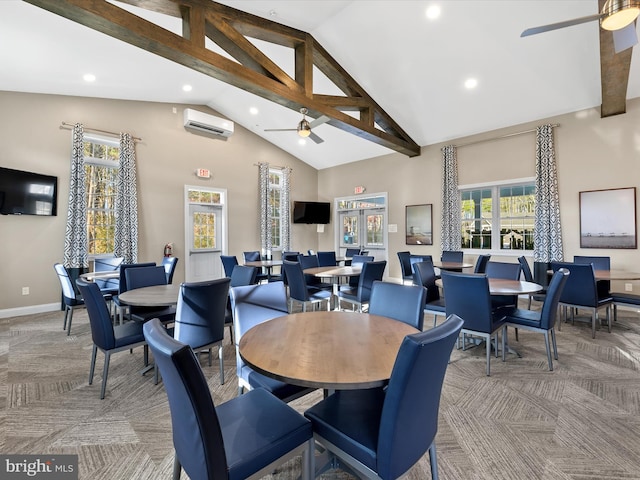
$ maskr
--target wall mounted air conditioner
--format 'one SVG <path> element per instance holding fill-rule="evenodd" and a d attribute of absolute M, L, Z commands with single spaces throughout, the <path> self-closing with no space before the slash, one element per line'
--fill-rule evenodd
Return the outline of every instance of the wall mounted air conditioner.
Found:
<path fill-rule="evenodd" d="M 234 128 L 234 122 L 224 119 L 192 109 L 184 109 L 184 126 L 187 128 L 227 138 L 233 134 Z"/>

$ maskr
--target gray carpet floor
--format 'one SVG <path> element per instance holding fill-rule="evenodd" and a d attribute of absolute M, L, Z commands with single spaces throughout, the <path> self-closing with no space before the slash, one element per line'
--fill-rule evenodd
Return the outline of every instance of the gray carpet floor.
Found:
<path fill-rule="evenodd" d="M 588 323 L 564 324 L 558 335 L 559 358 L 552 373 L 548 371 L 542 334 L 521 331 L 518 343 L 510 333 L 511 343 L 523 356 L 508 355 L 506 363 L 492 357 L 492 376 L 485 376 L 484 348 L 453 351 L 442 395 L 437 443 L 440 478 L 478 480 L 514 479 L 565 480 L 640 479 L 640 313 L 622 310 L 611 334 L 601 328 L 593 340 Z M 164 386 L 153 384 L 153 375 L 138 373 L 143 364 L 142 349 L 113 355 L 105 400 L 99 400 L 103 355 L 99 355 L 93 386 L 87 383 L 92 343 L 86 310 L 75 312 L 72 333 L 68 338 L 62 328 L 62 312 L 0 319 L 0 449 L 1 453 L 37 454 L 50 453 L 79 455 L 79 479 L 171 479 L 173 456 L 170 416 Z M 210 368 L 203 356 L 201 363 L 216 405 L 236 396 L 235 352 L 227 337 L 224 349 L 226 383 L 220 386 L 217 360 Z M 266 478 L 282 480 L 296 478 L 300 470 L 300 459 L 294 459 Z M 413 480 L 430 478 L 427 454 L 406 476 Z M 320 391 L 291 403 L 301 412 L 322 398 Z M 352 478 L 335 469 L 321 478 Z"/>

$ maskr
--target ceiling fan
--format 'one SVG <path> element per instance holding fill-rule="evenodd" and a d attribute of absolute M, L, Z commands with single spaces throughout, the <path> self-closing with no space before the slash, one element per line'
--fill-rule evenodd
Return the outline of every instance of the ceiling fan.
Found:
<path fill-rule="evenodd" d="M 299 136 L 304 138 L 308 137 L 317 144 L 325 142 L 324 140 L 314 133 L 313 133 L 311 129 L 327 122 L 331 119 L 326 116 L 322 116 L 310 122 L 306 120 L 307 109 L 303 107 L 299 110 L 303 117 L 301 121 L 298 124 L 297 128 L 293 129 L 266 129 L 263 131 L 297 131 Z"/>
<path fill-rule="evenodd" d="M 601 13 L 577 18 L 551 24 L 529 28 L 522 32 L 521 37 L 537 34 L 597 20 L 599 20 L 601 27 L 605 30 L 612 31 L 615 49 L 616 53 L 631 47 L 638 43 L 638 41 L 634 22 L 640 13 L 640 0 L 607 0 L 604 4 Z"/>

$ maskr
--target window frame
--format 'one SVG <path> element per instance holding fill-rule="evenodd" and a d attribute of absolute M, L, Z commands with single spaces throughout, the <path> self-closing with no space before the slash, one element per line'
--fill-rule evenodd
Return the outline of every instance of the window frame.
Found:
<path fill-rule="evenodd" d="M 283 228 L 282 219 L 282 200 L 284 173 L 281 169 L 275 168 L 269 168 L 268 199 L 268 208 L 272 209 L 270 217 L 273 224 L 268 228 L 272 228 L 272 240 L 271 251 L 282 251 Z M 274 192 L 278 192 L 278 207 L 272 207 L 272 196 Z M 273 222 L 277 222 L 278 226 L 277 228 L 278 232 L 278 244 L 275 243 L 274 228 Z M 271 180 L 271 175 L 275 175 L 280 179 L 277 185 L 272 183 Z M 273 214 L 277 211 L 277 215 Z"/>
<path fill-rule="evenodd" d="M 535 177 L 527 177 L 523 178 L 463 185 L 458 185 L 458 192 L 461 203 L 463 191 L 486 189 L 492 190 L 492 210 L 491 223 L 492 227 L 491 236 L 491 249 L 467 248 L 460 247 L 462 251 L 470 255 L 477 255 L 488 254 L 498 256 L 511 256 L 518 257 L 523 255 L 530 256 L 534 253 L 532 249 L 502 249 L 500 241 L 500 226 L 501 222 L 500 199 L 500 189 L 504 187 L 533 186 L 535 190 Z M 462 225 L 465 219 L 462 216 L 462 204 L 460 213 Z"/>

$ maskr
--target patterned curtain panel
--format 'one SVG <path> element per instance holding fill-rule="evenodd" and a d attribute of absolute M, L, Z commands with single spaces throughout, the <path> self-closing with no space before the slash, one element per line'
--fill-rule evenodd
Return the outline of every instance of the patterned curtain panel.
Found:
<path fill-rule="evenodd" d="M 442 213 L 441 244 L 442 251 L 448 250 L 457 251 L 461 249 L 461 217 L 460 194 L 458 190 L 458 182 L 456 148 L 452 144 L 442 149 L 443 168 Z"/>
<path fill-rule="evenodd" d="M 63 265 L 68 268 L 82 270 L 88 268 L 88 261 L 87 252 L 88 248 L 87 231 L 87 214 L 86 210 L 84 156 L 83 147 L 84 130 L 82 124 L 74 124 L 73 132 L 68 212 L 65 236 Z"/>
<path fill-rule="evenodd" d="M 292 169 L 286 166 L 283 170 L 282 186 L 281 207 L 280 213 L 281 217 L 282 245 L 282 251 L 289 251 L 290 249 L 290 181 Z"/>
<path fill-rule="evenodd" d="M 556 163 L 555 159 L 553 126 L 549 124 L 537 127 L 536 164 L 536 195 L 534 237 L 534 262 L 542 262 L 563 261 L 562 233 L 561 231 L 559 198 Z"/>
<path fill-rule="evenodd" d="M 127 133 L 120 133 L 120 152 L 117 191 L 115 206 L 115 243 L 114 252 L 115 256 L 124 257 L 124 263 L 136 263 L 138 251 L 138 226 L 137 203 L 137 191 L 135 149 L 134 139 Z"/>
<path fill-rule="evenodd" d="M 260 162 L 258 165 L 259 167 L 259 182 L 260 204 L 260 226 L 261 248 L 261 252 L 263 256 L 271 252 L 272 243 L 271 220 L 271 212 L 269 206 L 269 164 Z"/>

